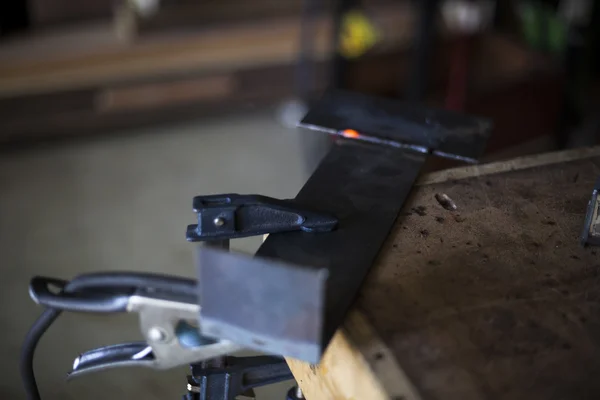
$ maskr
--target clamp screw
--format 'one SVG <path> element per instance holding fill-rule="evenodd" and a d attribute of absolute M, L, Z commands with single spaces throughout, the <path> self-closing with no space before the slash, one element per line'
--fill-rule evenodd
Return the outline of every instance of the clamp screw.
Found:
<path fill-rule="evenodd" d="M 225 219 L 221 217 L 218 217 L 213 220 L 215 226 L 220 227 L 224 225 L 225 223 Z"/>

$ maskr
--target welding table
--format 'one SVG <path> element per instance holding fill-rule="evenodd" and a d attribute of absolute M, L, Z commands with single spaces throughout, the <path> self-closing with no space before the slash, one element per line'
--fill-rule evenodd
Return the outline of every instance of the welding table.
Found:
<path fill-rule="evenodd" d="M 422 176 L 403 209 L 342 328 L 338 330 L 318 366 L 288 359 L 289 364 L 307 399 L 397 400 L 438 399 L 600 399 L 600 249 L 580 247 L 579 240 L 587 204 L 594 184 L 600 173 L 600 147 L 526 157 L 502 162 L 453 169 Z M 434 197 L 441 193 L 447 194 L 457 205 L 457 211 L 445 210 Z"/>

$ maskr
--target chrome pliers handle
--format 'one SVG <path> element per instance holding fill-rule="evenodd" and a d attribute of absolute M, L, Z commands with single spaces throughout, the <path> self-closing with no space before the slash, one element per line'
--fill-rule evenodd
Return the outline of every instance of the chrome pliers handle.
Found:
<path fill-rule="evenodd" d="M 159 369 L 165 369 L 198 362 L 225 355 L 240 350 L 240 346 L 226 340 L 216 340 L 207 338 L 199 334 L 199 322 L 200 309 L 196 294 L 196 281 L 162 275 L 123 273 L 107 273 L 105 274 L 93 274 L 93 278 L 102 277 L 107 278 L 91 280 L 97 283 L 83 289 L 69 292 L 69 282 L 52 278 L 36 277 L 32 279 L 29 289 L 31 298 L 38 304 L 61 311 L 89 312 L 95 313 L 133 312 L 138 314 L 141 332 L 145 340 L 102 347 L 82 353 L 75 360 L 69 377 L 75 377 L 87 373 L 116 367 L 137 366 Z M 121 274 L 128 277 L 139 277 L 135 285 L 121 284 L 118 278 Z"/>

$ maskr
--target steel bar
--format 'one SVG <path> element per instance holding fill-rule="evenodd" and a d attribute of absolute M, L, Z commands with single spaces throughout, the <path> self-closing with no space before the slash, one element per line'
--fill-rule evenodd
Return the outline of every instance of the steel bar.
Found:
<path fill-rule="evenodd" d="M 328 269 L 322 351 L 342 321 L 389 232 L 425 161 L 427 155 L 381 146 L 374 146 L 342 140 L 335 145 L 295 199 L 309 206 L 318 206 L 331 212 L 339 218 L 338 230 L 322 235 L 310 235 L 294 232 L 270 236 L 255 255 L 262 257 L 274 258 L 298 265 L 303 265 Z"/>
<path fill-rule="evenodd" d="M 418 146 L 439 156 L 475 163 L 484 150 L 492 123 L 486 119 L 469 116 L 451 111 L 429 108 L 362 94 L 336 90 L 325 92 L 321 99 L 311 109 L 298 126 L 334 134 L 349 129 L 381 139 L 402 142 L 409 146 Z"/>
<path fill-rule="evenodd" d="M 314 234 L 299 231 L 270 235 L 255 256 L 291 263 L 286 267 L 265 267 L 262 260 L 228 262 L 222 253 L 200 251 L 200 279 L 202 332 L 255 349 L 298 358 L 311 362 L 317 362 L 333 334 L 342 321 L 399 212 L 427 156 L 396 148 L 343 140 L 338 141 L 303 188 L 296 198 L 299 203 L 327 210 L 338 217 L 340 223 L 334 232 Z"/>

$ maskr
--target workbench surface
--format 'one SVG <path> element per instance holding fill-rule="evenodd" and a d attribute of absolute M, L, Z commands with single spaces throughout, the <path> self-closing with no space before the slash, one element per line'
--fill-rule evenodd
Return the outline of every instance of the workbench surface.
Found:
<path fill-rule="evenodd" d="M 332 341 L 319 367 L 289 359 L 290 365 L 307 399 L 397 400 L 428 399 L 600 399 L 600 248 L 582 248 L 579 243 L 586 207 L 595 181 L 600 173 L 600 148 L 547 155 L 423 176 L 421 186 L 415 187 L 347 319 Z M 435 194 L 446 194 L 456 203 L 457 211 L 448 211 L 436 201 Z"/>

